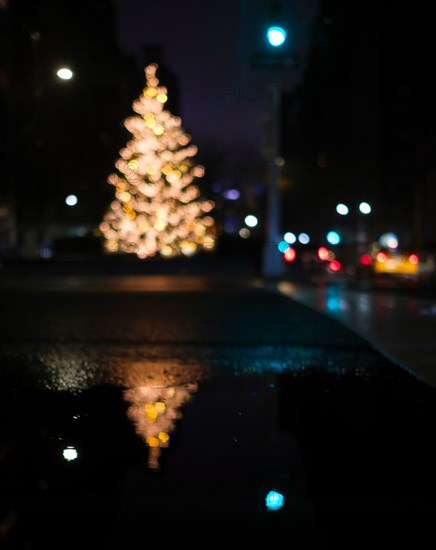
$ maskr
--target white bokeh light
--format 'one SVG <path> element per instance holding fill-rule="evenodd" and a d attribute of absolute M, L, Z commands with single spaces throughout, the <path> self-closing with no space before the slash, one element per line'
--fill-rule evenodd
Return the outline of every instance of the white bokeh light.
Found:
<path fill-rule="evenodd" d="M 245 222 L 248 227 L 254 227 L 258 224 L 258 220 L 256 216 L 252 215 L 247 215 L 245 218 Z"/>
<path fill-rule="evenodd" d="M 78 203 L 78 199 L 76 195 L 68 195 L 65 199 L 65 203 L 69 206 L 74 206 Z"/>
<path fill-rule="evenodd" d="M 56 73 L 59 78 L 63 80 L 69 80 L 73 77 L 73 73 L 72 70 L 66 67 L 62 67 Z"/>
<path fill-rule="evenodd" d="M 365 214 L 369 214 L 370 213 L 372 209 L 369 203 L 365 202 L 361 202 L 359 205 L 359 209 L 361 213 Z"/>
<path fill-rule="evenodd" d="M 267 32 L 267 35 L 268 41 L 272 46 L 276 47 L 281 45 L 285 42 L 286 38 L 286 32 L 282 27 L 274 26 L 275 27 L 270 27 Z"/>
<path fill-rule="evenodd" d="M 298 235 L 298 239 L 301 244 L 307 244 L 310 242 L 310 238 L 308 234 L 303 232 Z"/>
<path fill-rule="evenodd" d="M 348 214 L 349 212 L 349 208 L 345 205 L 346 204 L 341 203 L 337 204 L 336 209 L 337 213 L 344 216 Z"/>
<path fill-rule="evenodd" d="M 63 450 L 63 456 L 65 460 L 70 461 L 77 459 L 78 455 L 78 454 L 77 450 L 73 447 L 72 446 L 68 446 L 67 448 Z"/>
<path fill-rule="evenodd" d="M 284 238 L 285 241 L 290 244 L 294 244 L 295 243 L 297 239 L 294 233 L 290 232 L 286 232 L 288 233 L 285 233 Z"/>

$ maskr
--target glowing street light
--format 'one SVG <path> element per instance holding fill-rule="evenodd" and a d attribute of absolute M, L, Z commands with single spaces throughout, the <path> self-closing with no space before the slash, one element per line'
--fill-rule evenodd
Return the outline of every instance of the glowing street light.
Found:
<path fill-rule="evenodd" d="M 267 31 L 267 37 L 269 44 L 275 47 L 281 46 L 286 40 L 287 34 L 283 27 L 279 26 L 270 26 Z"/>
<path fill-rule="evenodd" d="M 65 204 L 69 206 L 74 206 L 78 203 L 78 199 L 76 195 L 68 195 L 65 199 Z"/>
<path fill-rule="evenodd" d="M 63 453 L 62 453 L 65 460 L 70 461 L 76 460 L 78 456 L 78 453 L 76 449 L 72 446 L 69 446 L 63 450 Z"/>
<path fill-rule="evenodd" d="M 310 242 L 310 238 L 308 234 L 303 232 L 298 235 L 298 239 L 301 244 L 307 244 Z"/>
<path fill-rule="evenodd" d="M 361 202 L 359 205 L 359 210 L 361 213 L 366 215 L 370 213 L 372 209 L 369 203 L 365 202 Z"/>
<path fill-rule="evenodd" d="M 56 73 L 59 79 L 60 78 L 62 80 L 68 80 L 72 79 L 73 75 L 73 71 L 69 68 L 65 67 L 61 67 Z"/>
<path fill-rule="evenodd" d="M 290 232 L 288 232 L 284 234 L 284 239 L 286 242 L 290 244 L 294 244 L 296 242 L 297 238 L 294 233 Z"/>
<path fill-rule="evenodd" d="M 269 179 L 265 228 L 265 241 L 263 249 L 262 273 L 266 277 L 280 278 L 284 272 L 284 265 L 282 260 L 273 249 L 280 241 L 281 225 L 280 221 L 281 213 L 281 201 L 279 183 L 280 169 L 283 163 L 280 156 L 281 140 L 281 122 L 282 112 L 281 103 L 282 99 L 281 80 L 279 76 L 268 85 L 270 91 L 271 129 L 268 149 Z M 266 39 L 269 46 L 276 50 L 271 56 L 269 51 L 266 57 L 270 59 L 260 64 L 265 67 L 278 68 L 285 68 L 285 56 L 281 55 L 285 49 L 284 45 L 287 39 L 287 34 L 282 24 L 281 4 L 277 3 L 272 6 L 272 11 L 266 32 Z"/>
<path fill-rule="evenodd" d="M 338 205 L 337 203 L 336 209 L 337 213 L 343 216 L 347 215 L 349 213 L 349 209 L 345 204 L 341 203 L 339 203 Z"/>
<path fill-rule="evenodd" d="M 328 242 L 332 245 L 336 245 L 340 243 L 341 239 L 340 234 L 335 231 L 329 231 L 326 237 Z"/>
<path fill-rule="evenodd" d="M 277 246 L 278 250 L 283 253 L 286 252 L 287 249 L 290 248 L 290 244 L 283 240 L 279 242 Z"/>
<path fill-rule="evenodd" d="M 398 248 L 399 245 L 399 241 L 398 237 L 395 233 L 389 232 L 380 236 L 379 241 L 380 245 L 387 248 L 394 249 Z"/>
<path fill-rule="evenodd" d="M 282 494 L 273 490 L 268 492 L 265 499 L 265 504 L 268 510 L 274 511 L 278 510 L 283 507 L 284 503 L 284 497 Z"/>
<path fill-rule="evenodd" d="M 247 215 L 245 218 L 245 222 L 248 227 L 254 227 L 258 224 L 258 220 L 256 216 L 252 215 Z"/>

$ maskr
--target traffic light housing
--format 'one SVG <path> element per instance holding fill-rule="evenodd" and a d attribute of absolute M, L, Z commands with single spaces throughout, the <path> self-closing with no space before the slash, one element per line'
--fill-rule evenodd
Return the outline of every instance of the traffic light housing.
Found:
<path fill-rule="evenodd" d="M 286 26 L 284 20 L 283 7 L 281 2 L 276 1 L 272 5 L 270 9 L 269 20 L 266 33 L 267 43 L 274 48 L 278 48 L 284 44 L 287 38 Z"/>
<path fill-rule="evenodd" d="M 267 38 L 270 45 L 274 47 L 280 47 L 286 40 L 287 34 L 285 30 L 282 26 L 278 25 L 271 25 L 267 30 Z"/>
<path fill-rule="evenodd" d="M 289 14 L 286 16 L 283 9 L 283 3 L 277 1 L 272 4 L 265 18 L 262 34 L 262 43 L 258 51 L 252 54 L 251 59 L 251 64 L 254 68 L 265 69 L 295 69 L 297 65 L 296 55 L 291 52 L 287 29 L 288 25 Z"/>

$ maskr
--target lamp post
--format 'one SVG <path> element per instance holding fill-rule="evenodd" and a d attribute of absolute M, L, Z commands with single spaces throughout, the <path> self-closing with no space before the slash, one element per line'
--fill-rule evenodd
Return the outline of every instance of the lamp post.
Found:
<path fill-rule="evenodd" d="M 262 275 L 266 278 L 277 279 L 282 277 L 285 271 L 285 262 L 282 254 L 278 248 L 281 238 L 280 234 L 281 226 L 281 206 L 279 186 L 280 166 L 280 152 L 282 79 L 281 75 L 283 71 L 292 71 L 298 67 L 298 56 L 290 51 L 288 35 L 286 30 L 288 18 L 285 14 L 286 3 L 280 0 L 272 2 L 268 9 L 269 13 L 266 17 L 268 22 L 262 35 L 263 43 L 257 51 L 251 53 L 251 64 L 254 69 L 269 70 L 269 80 L 267 86 L 269 105 L 269 124 L 268 141 L 265 153 L 268 170 L 268 181 L 266 197 L 266 214 L 264 240 L 262 250 L 261 269 Z"/>
<path fill-rule="evenodd" d="M 74 74 L 72 70 L 70 68 L 66 67 L 61 67 L 56 73 L 57 77 L 62 80 L 71 80 Z"/>
<path fill-rule="evenodd" d="M 271 278 L 280 278 L 284 272 L 284 265 L 282 256 L 277 247 L 280 240 L 280 211 L 281 207 L 278 182 L 279 182 L 280 169 L 278 161 L 279 149 L 281 95 L 280 84 L 276 82 L 270 85 L 272 127 L 271 132 L 270 157 L 268 161 L 269 167 L 269 174 L 266 223 L 266 230 L 263 254 L 262 273 L 264 277 Z"/>
<path fill-rule="evenodd" d="M 280 241 L 281 209 L 279 186 L 280 167 L 278 161 L 280 150 L 280 139 L 281 127 L 280 123 L 281 103 L 281 85 L 277 79 L 269 84 L 271 119 L 271 132 L 268 164 L 269 170 L 266 223 L 266 230 L 262 261 L 262 273 L 264 277 L 271 278 L 280 278 L 284 272 L 284 264 L 282 256 L 277 248 Z M 272 25 L 267 30 L 266 35 L 269 45 L 273 48 L 278 48 L 285 43 L 287 35 L 285 29 L 279 25 Z"/>

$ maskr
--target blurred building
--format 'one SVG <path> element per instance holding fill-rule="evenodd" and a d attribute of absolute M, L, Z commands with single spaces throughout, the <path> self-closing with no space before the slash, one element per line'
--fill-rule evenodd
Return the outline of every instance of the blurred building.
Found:
<path fill-rule="evenodd" d="M 370 238 L 375 238 L 388 230 L 398 233 L 401 246 L 423 250 L 436 249 L 436 223 L 433 211 L 436 201 L 435 168 L 436 112 L 434 74 L 436 69 L 431 59 L 434 19 L 430 5 L 419 4 L 419 9 L 409 4 L 390 2 L 349 2 L 342 0 L 322 0 L 313 30 L 310 52 L 302 84 L 296 92 L 283 98 L 283 121 L 282 144 L 292 186 L 283 199 L 284 223 L 305 227 L 315 235 L 321 236 L 326 229 L 345 222 L 335 213 L 335 205 L 341 201 L 355 211 L 360 201 L 368 201 L 374 208 L 366 223 Z"/>
<path fill-rule="evenodd" d="M 0 238 L 5 253 L 26 257 L 51 256 L 54 242 L 67 238 L 92 235 L 113 195 L 113 190 L 106 181 L 119 151 L 129 135 L 123 126 L 123 119 L 131 113 L 131 103 L 141 91 L 144 83 L 144 71 L 136 66 L 134 60 L 121 52 L 115 40 L 114 13 L 111 0 L 90 0 L 85 4 L 67 0 L 58 1 L 50 0 L 3 0 L 0 4 L 1 29 L 0 90 L 2 95 L 1 142 Z M 73 71 L 70 79 L 59 78 L 57 71 L 62 67 Z M 71 195 L 77 197 L 77 204 L 69 207 L 65 198 Z"/>

